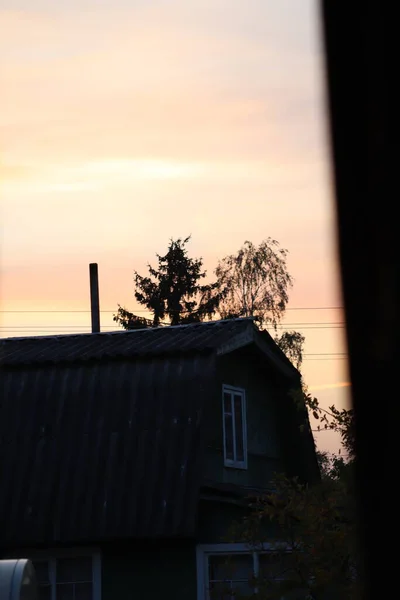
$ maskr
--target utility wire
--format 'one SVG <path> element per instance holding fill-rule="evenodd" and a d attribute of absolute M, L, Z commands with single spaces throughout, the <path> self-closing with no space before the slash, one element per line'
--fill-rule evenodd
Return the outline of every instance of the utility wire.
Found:
<path fill-rule="evenodd" d="M 70 313 L 82 313 L 80 314 L 89 313 L 90 315 L 91 310 L 70 310 L 65 310 L 0 310 L 0 313 L 25 313 L 29 314 L 38 313 L 61 313 L 65 314 Z M 286 308 L 285 311 L 302 310 L 343 310 L 343 307 L 339 306 L 334 307 L 294 307 Z M 116 313 L 118 309 L 112 310 L 100 310 L 100 313 Z M 149 311 L 143 309 L 139 309 L 134 311 L 136 313 L 148 313 Z"/>
<path fill-rule="evenodd" d="M 36 324 L 32 325 L 31 324 L 23 325 L 1 325 L 0 329 L 9 329 L 14 330 L 23 329 L 36 330 L 45 328 L 46 329 L 81 329 L 90 328 L 90 325 L 81 324 L 73 325 L 61 325 L 51 324 L 53 325 L 46 324 L 40 325 Z M 343 329 L 346 325 L 333 323 L 334 324 L 321 324 L 321 326 L 304 324 L 290 324 L 279 326 L 278 325 L 277 330 L 291 329 L 294 327 L 297 329 Z M 102 325 L 101 329 L 115 329 L 118 325 Z"/>
<path fill-rule="evenodd" d="M 84 325 L 79 325 L 6 325 L 0 326 L 0 332 L 5 332 L 10 333 L 24 331 L 33 333 L 37 332 L 53 334 L 60 332 L 71 330 L 83 333 L 90 333 L 91 329 L 90 325 Z M 318 322 L 315 321 L 311 322 L 295 322 L 276 325 L 278 330 L 283 330 L 295 327 L 299 329 L 341 329 L 345 327 L 345 323 L 342 321 L 329 322 L 325 321 Z M 91 310 L 0 310 L 0 314 L 90 314 Z M 348 355 L 345 353 L 304 353 L 304 360 L 322 361 L 331 360 L 341 360 L 346 359 Z M 343 307 L 292 307 L 285 310 L 342 310 Z M 101 310 L 100 314 L 116 314 L 117 310 Z M 111 325 L 103 325 L 101 330 L 110 329 L 115 330 L 117 326 Z M 134 313 L 142 313 L 151 314 L 148 310 L 138 309 Z"/>

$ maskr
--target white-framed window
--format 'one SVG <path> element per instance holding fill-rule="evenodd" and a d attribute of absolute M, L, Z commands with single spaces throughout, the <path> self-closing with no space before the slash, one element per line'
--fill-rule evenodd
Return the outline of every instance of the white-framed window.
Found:
<path fill-rule="evenodd" d="M 224 465 L 228 467 L 247 469 L 247 447 L 246 414 L 246 399 L 245 390 L 227 385 L 223 385 L 222 394 L 223 426 L 224 456 Z"/>
<path fill-rule="evenodd" d="M 79 548 L 50 551 L 25 552 L 26 556 L 32 560 L 35 569 L 38 586 L 38 600 L 101 600 L 101 561 L 100 552 Z"/>
<path fill-rule="evenodd" d="M 273 545 L 264 544 L 261 552 L 252 550 L 247 544 L 237 543 L 235 544 L 222 544 L 200 545 L 197 548 L 197 600 L 235 600 L 256 597 L 260 585 L 279 585 L 290 579 L 292 582 L 295 577 L 291 559 L 293 555 L 288 551 L 278 552 Z M 298 600 L 306 598 L 306 590 L 299 588 L 283 592 L 279 600 Z"/>

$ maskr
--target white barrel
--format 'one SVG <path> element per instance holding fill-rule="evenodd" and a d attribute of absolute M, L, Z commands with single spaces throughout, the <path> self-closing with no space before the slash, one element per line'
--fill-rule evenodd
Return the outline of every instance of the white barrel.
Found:
<path fill-rule="evenodd" d="M 37 588 L 35 572 L 32 563 L 29 559 L 13 559 L 11 560 L 0 560 L 0 600 L 37 600 Z"/>

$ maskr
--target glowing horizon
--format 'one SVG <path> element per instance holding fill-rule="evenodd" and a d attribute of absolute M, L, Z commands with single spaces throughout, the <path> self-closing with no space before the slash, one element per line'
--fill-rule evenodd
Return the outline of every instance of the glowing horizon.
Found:
<path fill-rule="evenodd" d="M 326 136 L 322 67 L 316 1 L 254 0 L 249 6 L 238 0 L 150 0 L 119 0 L 101 8 L 95 0 L 64 0 L 51 4 L 45 0 L 14 0 L 9 9 L 0 9 L 2 108 L 0 115 L 2 146 L 0 173 L 2 188 L 2 321 L 0 335 L 43 331 L 47 326 L 63 332 L 88 326 L 88 313 L 52 313 L 57 310 L 88 310 L 88 263 L 99 262 L 101 307 L 111 312 L 102 314 L 103 326 L 112 327 L 112 313 L 119 303 L 133 310 L 132 270 L 142 271 L 166 248 L 169 239 L 191 235 L 190 255 L 202 257 L 210 279 L 218 260 L 238 250 L 247 238 L 256 244 L 271 236 L 289 250 L 288 267 L 295 280 L 289 307 L 323 307 L 316 311 L 289 311 L 284 322 L 305 328 L 307 353 L 321 356 L 304 362 L 305 381 L 327 399 L 334 393 L 337 405 L 346 403 L 348 386 L 330 388 L 332 382 L 347 382 L 346 360 L 323 358 L 345 351 L 343 326 L 330 325 L 343 318 L 340 311 L 325 309 L 341 303 L 335 243 L 335 222 L 330 183 L 329 151 Z"/>

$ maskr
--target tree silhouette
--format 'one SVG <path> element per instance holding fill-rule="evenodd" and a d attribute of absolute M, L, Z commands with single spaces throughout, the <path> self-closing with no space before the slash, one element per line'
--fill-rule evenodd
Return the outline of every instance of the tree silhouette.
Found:
<path fill-rule="evenodd" d="M 142 306 L 146 307 L 153 316 L 152 320 L 140 317 L 119 306 L 114 320 L 126 329 L 161 326 L 166 319 L 170 325 L 184 324 L 198 322 L 211 318 L 217 311 L 221 296 L 217 283 L 200 285 L 200 281 L 206 277 L 206 273 L 203 269 L 203 259 L 189 257 L 186 246 L 190 240 L 190 236 L 184 239 L 170 240 L 167 253 L 162 256 L 157 254 L 158 269 L 148 265 L 149 276 L 143 276 L 134 271 L 135 298 Z"/>
<path fill-rule="evenodd" d="M 288 299 L 288 291 L 293 282 L 286 265 L 287 250 L 280 248 L 278 242 L 268 237 L 258 247 L 248 240 L 237 253 L 228 256 L 220 261 L 215 271 L 219 287 L 224 293 L 219 308 L 222 318 L 255 316 L 261 327 L 270 325 L 275 329 L 284 314 Z"/>

